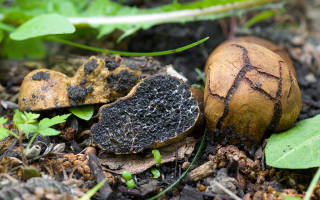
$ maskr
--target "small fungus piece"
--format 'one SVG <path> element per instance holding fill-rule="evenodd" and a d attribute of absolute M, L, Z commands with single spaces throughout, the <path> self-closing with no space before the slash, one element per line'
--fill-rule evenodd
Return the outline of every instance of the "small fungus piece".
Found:
<path fill-rule="evenodd" d="M 127 96 L 119 99 L 114 103 L 102 106 L 99 111 L 99 122 L 90 129 L 95 143 L 101 148 L 109 152 L 120 154 L 136 153 L 148 148 L 157 148 L 171 143 L 184 137 L 189 133 L 196 123 L 199 117 L 200 111 L 197 103 L 190 90 L 186 84 L 175 78 L 167 75 L 152 76 L 143 80 L 131 90 Z"/>
<path fill-rule="evenodd" d="M 208 127 L 212 132 L 216 129 L 222 130 L 233 126 L 235 133 L 250 139 L 256 143 L 260 142 L 265 132 L 278 132 L 283 131 L 291 127 L 296 120 L 300 112 L 301 106 L 301 93 L 295 76 L 294 68 L 281 57 L 267 48 L 253 43 L 239 42 L 234 42 L 221 48 L 209 59 L 204 97 L 204 108 Z"/>

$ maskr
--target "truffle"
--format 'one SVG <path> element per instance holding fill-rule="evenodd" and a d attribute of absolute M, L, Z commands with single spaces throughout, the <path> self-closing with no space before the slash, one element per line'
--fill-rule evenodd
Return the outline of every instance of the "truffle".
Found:
<path fill-rule="evenodd" d="M 187 135 L 195 125 L 199 117 L 200 111 L 196 101 L 187 85 L 174 77 L 166 75 L 152 76 L 143 80 L 131 90 L 128 95 L 119 99 L 115 102 L 111 104 L 102 106 L 99 111 L 99 122 L 94 125 L 91 129 L 91 133 L 95 144 L 106 151 L 121 154 L 136 153 L 148 148 L 155 148 L 169 144 Z"/>
<path fill-rule="evenodd" d="M 301 107 L 301 93 L 296 79 L 294 75 L 294 68 L 281 57 L 265 47 L 253 43 L 238 42 L 223 46 L 210 60 L 207 75 L 207 79 L 204 96 L 205 112 L 208 128 L 212 131 L 216 129 L 222 130 L 229 127 L 233 127 L 236 133 L 252 140 L 257 143 L 261 140 L 265 132 L 276 132 L 283 131 L 291 127 L 299 115 Z"/>
<path fill-rule="evenodd" d="M 133 86 L 137 84 L 141 78 L 141 70 L 134 70 L 124 65 L 120 64 L 111 71 L 105 65 L 105 60 L 93 56 L 89 58 L 87 62 L 80 67 L 74 77 L 68 77 L 62 73 L 46 69 L 40 69 L 30 72 L 24 79 L 19 92 L 19 110 L 26 110 L 35 111 L 74 106 L 90 104 L 105 103 L 109 103 L 127 94 Z"/>

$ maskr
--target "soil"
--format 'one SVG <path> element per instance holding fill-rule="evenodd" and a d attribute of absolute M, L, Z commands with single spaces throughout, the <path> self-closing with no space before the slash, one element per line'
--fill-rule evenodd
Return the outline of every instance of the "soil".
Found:
<path fill-rule="evenodd" d="M 95 115 L 90 121 L 84 121 L 72 116 L 65 123 L 55 127 L 63 132 L 60 136 L 52 137 L 37 137 L 36 144 L 40 146 L 41 152 L 39 157 L 29 159 L 29 164 L 40 171 L 43 184 L 36 184 L 31 181 L 34 186 L 30 188 L 23 177 L 22 160 L 18 152 L 18 142 L 12 138 L 0 141 L 0 190 L 4 195 L 0 194 L 0 199 L 12 199 L 16 197 L 28 199 L 66 199 L 77 198 L 94 186 L 101 177 L 107 177 L 108 183 L 93 199 L 105 199 L 109 194 L 109 199 L 145 199 L 153 196 L 169 186 L 179 177 L 190 163 L 201 143 L 197 143 L 192 154 L 181 160 L 161 164 L 158 169 L 161 173 L 160 178 L 154 179 L 150 169 L 138 174 L 132 175 L 136 185 L 135 189 L 128 189 L 119 174 L 113 173 L 112 169 L 89 158 L 96 155 L 98 159 L 102 152 L 97 148 L 90 153 L 87 147 L 91 145 L 89 130 L 92 125 L 98 121 L 97 111 L 101 105 L 97 105 Z M 220 183 L 242 199 L 282 199 L 281 194 L 287 194 L 298 197 L 303 197 L 315 171 L 314 169 L 300 170 L 275 169 L 265 164 L 264 154 L 265 140 L 260 144 L 248 147 L 242 143 L 231 145 L 229 141 L 237 136 L 228 130 L 215 132 L 215 138 L 209 134 L 199 158 L 195 163 L 191 170 L 209 162 L 213 165 L 212 172 L 207 176 L 195 181 L 189 175 L 170 191 L 165 194 L 161 199 L 180 199 L 184 200 L 199 199 L 233 199 L 213 185 L 214 180 Z M 213 22 L 209 21 L 194 22 L 183 24 L 169 24 L 156 26 L 150 29 L 141 31 L 127 38 L 119 44 L 114 41 L 112 46 L 116 49 L 138 52 L 145 52 L 172 49 L 198 40 L 207 36 L 212 37 L 207 42 L 184 52 L 155 58 L 165 65 L 173 64 L 174 68 L 188 79 L 188 84 L 202 84 L 201 79 L 195 72 L 195 68 L 203 69 L 207 58 L 211 51 L 220 43 L 226 40 L 228 36 L 243 35 L 232 26 L 234 17 Z M 306 10 L 296 0 L 287 6 L 287 13 L 283 18 L 279 17 L 256 25 L 250 30 L 252 34 L 268 39 L 286 48 L 293 60 L 299 85 L 302 93 L 303 106 L 298 121 L 320 114 L 320 65 L 315 67 L 314 62 L 309 63 L 299 57 L 306 49 L 304 44 L 311 40 L 313 45 L 320 44 L 320 39 L 307 34 L 313 30 L 309 29 L 296 31 L 289 29 L 278 29 L 277 23 L 289 16 L 293 24 L 311 23 L 304 19 L 299 18 Z M 5 116 L 12 119 L 13 110 L 17 108 L 17 96 L 22 79 L 29 72 L 39 66 L 48 66 L 53 69 L 57 69 L 69 75 L 73 74 L 82 62 L 94 53 L 61 47 L 61 55 L 54 55 L 44 60 L 19 60 L 0 60 L 0 116 Z M 136 1 L 127 1 L 127 5 L 137 5 L 143 7 L 159 6 L 159 1 Z M 50 117 L 67 112 L 63 109 L 45 112 L 40 116 Z M 203 131 L 203 127 L 198 128 L 190 135 L 200 141 Z M 320 186 L 318 182 L 312 199 L 320 199 Z M 93 44 L 103 44 L 111 39 L 107 37 L 97 41 L 92 41 Z M 47 74 L 38 74 L 35 79 L 47 79 Z M 86 68 L 89 72 L 95 68 L 94 63 Z M 12 122 L 6 124 L 7 128 L 14 130 Z M 296 40 L 302 38 L 306 38 L 301 44 Z M 112 68 L 115 63 L 108 63 Z M 248 18 L 251 14 L 242 16 Z M 47 152 L 50 146 L 51 154 Z M 299 49 L 301 54 L 296 54 Z M 238 20 L 239 26 L 242 20 Z"/>

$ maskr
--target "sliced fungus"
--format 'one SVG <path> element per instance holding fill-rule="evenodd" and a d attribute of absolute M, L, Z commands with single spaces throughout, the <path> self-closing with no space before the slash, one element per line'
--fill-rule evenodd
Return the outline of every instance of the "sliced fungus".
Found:
<path fill-rule="evenodd" d="M 157 73 L 163 68 L 159 62 L 151 59 L 144 58 L 140 58 L 140 60 L 123 58 L 114 56 L 115 57 L 100 58 L 92 56 L 81 66 L 73 77 L 69 77 L 62 73 L 47 69 L 40 69 L 30 72 L 24 79 L 20 89 L 19 98 L 19 109 L 22 110 L 35 111 L 44 110 L 89 104 L 105 103 L 109 103 L 114 101 L 120 97 L 127 95 L 130 90 L 144 77 Z M 150 68 L 146 74 L 145 71 L 148 68 Z"/>
<path fill-rule="evenodd" d="M 175 78 L 167 75 L 157 75 L 145 79 L 135 86 L 127 96 L 122 98 L 111 104 L 100 107 L 99 116 L 100 121 L 92 127 L 91 132 L 95 143 L 100 147 L 108 152 L 112 152 L 118 154 L 136 153 L 148 148 L 155 148 L 169 144 L 187 135 L 194 126 L 199 116 L 200 111 L 196 101 L 187 85 Z"/>

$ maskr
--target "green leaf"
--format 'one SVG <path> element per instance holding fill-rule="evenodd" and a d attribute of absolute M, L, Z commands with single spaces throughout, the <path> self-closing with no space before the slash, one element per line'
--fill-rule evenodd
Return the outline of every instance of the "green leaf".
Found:
<path fill-rule="evenodd" d="M 93 195 L 105 184 L 106 180 L 107 179 L 105 179 L 101 181 L 86 193 L 85 195 L 80 198 L 80 200 L 90 200 Z"/>
<path fill-rule="evenodd" d="M 46 15 L 42 15 L 35 17 L 28 21 L 23 24 L 10 34 L 10 38 L 14 40 L 24 40 L 36 37 L 49 35 L 56 34 L 61 34 L 72 33 L 75 31 L 75 27 L 64 17 L 60 15 L 56 14 L 44 14 Z"/>
<path fill-rule="evenodd" d="M 320 142 L 320 115 L 315 116 L 315 117 L 298 122 L 295 126 L 287 131 L 277 134 L 273 134 L 267 141 L 266 150 L 265 148 L 266 163 L 271 166 L 279 168 L 296 169 L 302 169 L 320 166 L 320 148 L 319 150 Z"/>
<path fill-rule="evenodd" d="M 249 28 L 255 24 L 261 21 L 272 17 L 276 15 L 277 13 L 276 11 L 272 10 L 266 10 L 268 11 L 264 11 L 256 15 L 250 19 L 244 24 L 244 28 Z"/>
<path fill-rule="evenodd" d="M 161 174 L 159 170 L 155 168 L 152 168 L 151 171 L 152 175 L 153 173 L 153 178 L 157 179 L 158 178 L 162 175 Z"/>
<path fill-rule="evenodd" d="M 26 58 L 35 59 L 40 59 L 45 57 L 46 53 L 46 47 L 42 40 L 38 39 L 32 39 L 21 41 L 16 41 L 12 40 L 8 37 L 6 37 L 3 42 L 2 47 L 3 47 L 1 52 L 0 52 L 2 56 L 11 59 L 22 59 Z"/>
<path fill-rule="evenodd" d="M 133 179 L 131 179 L 126 182 L 127 187 L 131 189 L 135 188 L 135 183 Z"/>
<path fill-rule="evenodd" d="M 4 33 L 3 30 L 0 30 L 0 44 L 1 42 L 2 41 L 4 37 Z"/>
<path fill-rule="evenodd" d="M 64 115 L 58 115 L 52 118 L 51 119 L 47 118 L 42 119 L 39 123 L 39 132 L 43 131 L 43 130 L 52 126 L 58 124 L 65 122 L 66 120 L 71 114 L 66 114 Z"/>
<path fill-rule="evenodd" d="M 4 117 L 0 117 L 0 125 L 1 125 L 7 122 L 8 120 L 8 119 Z"/>
<path fill-rule="evenodd" d="M 27 139 L 28 137 L 29 139 L 29 134 L 32 133 L 36 133 L 38 130 L 38 126 L 33 124 L 18 124 L 16 125 L 18 129 L 18 130 L 24 133 L 25 133 Z"/>
<path fill-rule="evenodd" d="M 156 150 L 152 150 L 152 154 L 154 155 L 154 158 L 156 162 L 156 163 L 158 167 L 161 163 L 161 155 L 159 150 L 155 149 Z"/>
<path fill-rule="evenodd" d="M 0 127 L 0 140 L 1 140 L 7 137 L 9 134 L 8 130 L 6 128 Z"/>
<path fill-rule="evenodd" d="M 52 128 L 45 128 L 40 130 L 39 129 L 39 133 L 43 136 L 55 136 L 60 134 L 60 131 L 58 131 Z"/>
<path fill-rule="evenodd" d="M 290 196 L 286 195 L 281 196 L 285 199 L 283 200 L 301 200 L 301 198 L 297 197 Z"/>
<path fill-rule="evenodd" d="M 31 123 L 36 122 L 36 118 L 37 120 L 40 116 L 40 114 L 29 112 L 24 112 L 23 114 L 26 116 L 28 124 L 29 123 Z"/>
<path fill-rule="evenodd" d="M 0 23 L 0 29 L 5 31 L 10 32 L 14 30 L 15 28 L 9 25 L 5 24 L 1 22 Z"/>
<path fill-rule="evenodd" d="M 122 177 L 127 181 L 131 180 L 132 178 L 132 176 L 130 172 L 125 170 L 125 171 L 122 172 Z"/>
<path fill-rule="evenodd" d="M 18 126 L 18 124 L 23 124 L 24 122 L 23 118 L 22 117 L 23 113 L 16 109 L 15 111 L 14 109 L 14 112 L 13 121 L 16 126 Z"/>
<path fill-rule="evenodd" d="M 84 120 L 90 120 L 94 113 L 94 106 L 90 105 L 86 106 L 82 106 L 69 108 L 69 111 L 76 116 Z"/>

